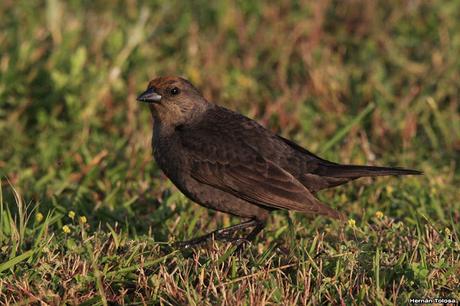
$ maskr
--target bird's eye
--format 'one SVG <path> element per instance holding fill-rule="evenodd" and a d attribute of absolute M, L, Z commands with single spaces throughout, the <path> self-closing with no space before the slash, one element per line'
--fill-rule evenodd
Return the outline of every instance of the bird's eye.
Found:
<path fill-rule="evenodd" d="M 179 88 L 175 87 L 173 88 L 172 88 L 170 92 L 171 92 L 172 95 L 178 95 L 180 92 Z"/>

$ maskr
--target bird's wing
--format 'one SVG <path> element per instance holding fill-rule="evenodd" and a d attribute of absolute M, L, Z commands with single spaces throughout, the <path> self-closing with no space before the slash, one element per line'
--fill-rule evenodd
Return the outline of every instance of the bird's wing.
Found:
<path fill-rule="evenodd" d="M 192 177 L 201 182 L 232 194 L 249 202 L 259 205 L 272 208 L 293 210 L 316 214 L 321 214 L 337 218 L 341 217 L 340 213 L 328 207 L 315 198 L 312 193 L 288 172 L 266 159 L 250 145 L 249 140 L 245 139 L 244 134 L 239 132 L 240 127 L 234 127 L 232 123 L 227 125 L 225 129 L 209 125 L 184 130 L 179 133 L 182 145 L 190 160 Z"/>

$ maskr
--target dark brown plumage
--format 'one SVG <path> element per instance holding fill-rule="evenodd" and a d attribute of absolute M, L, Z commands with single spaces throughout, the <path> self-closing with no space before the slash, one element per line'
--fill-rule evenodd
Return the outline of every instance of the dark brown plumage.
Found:
<path fill-rule="evenodd" d="M 207 101 L 191 83 L 184 79 L 176 77 L 159 77 L 150 82 L 147 90 L 138 97 L 139 101 L 148 103 L 154 120 L 153 149 L 155 160 L 166 175 L 187 197 L 206 207 L 250 219 L 247 222 L 212 233 L 217 239 L 232 239 L 230 235 L 232 231 L 248 227 L 255 227 L 246 239 L 251 240 L 264 226 L 270 211 L 279 209 L 292 210 L 335 218 L 343 218 L 340 213 L 319 201 L 313 194 L 323 189 L 340 185 L 360 177 L 390 175 L 418 175 L 420 171 L 398 168 L 348 165 L 342 165 L 325 160 L 315 155 L 293 142 L 273 133 L 247 117 Z M 204 241 L 212 235 L 208 235 L 186 243 L 186 247 Z"/>

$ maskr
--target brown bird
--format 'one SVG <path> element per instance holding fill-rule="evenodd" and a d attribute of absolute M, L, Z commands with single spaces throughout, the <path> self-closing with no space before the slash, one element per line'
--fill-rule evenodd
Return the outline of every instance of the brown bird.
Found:
<path fill-rule="evenodd" d="M 242 115 L 207 101 L 189 81 L 179 77 L 158 77 L 150 82 L 146 91 L 137 98 L 138 101 L 148 103 L 154 120 L 153 137 L 152 141 L 154 158 L 167 177 L 189 198 L 205 207 L 249 219 L 247 221 L 180 244 L 185 247 L 201 243 L 212 237 L 216 239 L 234 241 L 241 246 L 241 242 L 252 240 L 264 228 L 270 212 L 279 209 L 298 211 L 314 215 L 322 215 L 339 219 L 343 218 L 340 213 L 319 201 L 313 194 L 323 189 L 341 185 L 357 178 L 390 175 L 420 175 L 420 171 L 399 168 L 350 165 L 343 165 L 328 161 L 317 156 L 293 142 L 273 133 L 256 122 Z M 232 232 L 250 227 L 254 228 L 245 239 L 233 238 Z"/>

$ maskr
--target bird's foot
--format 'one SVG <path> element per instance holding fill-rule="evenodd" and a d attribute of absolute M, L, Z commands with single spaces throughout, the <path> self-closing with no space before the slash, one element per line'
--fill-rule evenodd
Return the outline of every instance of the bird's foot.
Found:
<path fill-rule="evenodd" d="M 265 225 L 263 221 L 251 220 L 245 222 L 238 224 L 225 228 L 216 230 L 210 233 L 203 236 L 186 241 L 178 242 L 174 243 L 172 246 L 176 248 L 183 249 L 187 249 L 195 247 L 203 244 L 207 242 L 212 239 L 219 241 L 224 241 L 229 242 L 237 246 L 236 252 L 240 252 L 244 246 L 254 239 L 257 234 L 262 230 Z M 249 227 L 254 227 L 254 229 L 250 232 L 248 236 L 244 238 L 234 237 L 234 233 L 238 231 L 245 229 Z"/>
<path fill-rule="evenodd" d="M 238 245 L 247 244 L 251 242 L 245 238 L 229 236 L 220 236 L 218 240 L 216 237 L 216 240 L 227 242 L 232 244 L 235 246 L 240 246 Z"/>
<path fill-rule="evenodd" d="M 233 242 L 234 246 L 236 246 L 236 249 L 234 250 L 234 254 L 241 254 L 244 249 L 249 245 L 251 244 L 251 241 L 245 238 L 241 238 L 237 241 Z"/>
<path fill-rule="evenodd" d="M 183 249 L 187 249 L 195 247 L 202 245 L 206 243 L 210 240 L 214 238 L 214 240 L 228 242 L 238 246 L 251 242 L 245 238 L 235 237 L 226 233 L 225 231 L 222 232 L 216 231 L 215 232 L 196 238 L 190 240 L 177 242 L 172 245 L 174 248 Z"/>
<path fill-rule="evenodd" d="M 210 234 L 208 234 L 200 237 L 185 241 L 181 241 L 173 243 L 172 245 L 174 248 L 181 249 L 187 249 L 202 245 L 202 244 L 206 243 L 210 239 L 212 235 Z"/>

